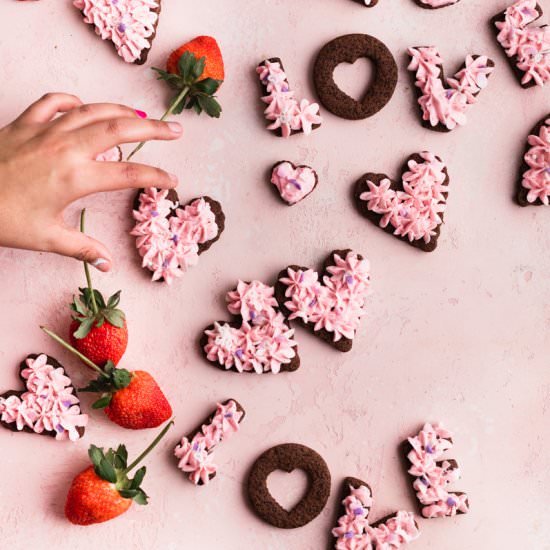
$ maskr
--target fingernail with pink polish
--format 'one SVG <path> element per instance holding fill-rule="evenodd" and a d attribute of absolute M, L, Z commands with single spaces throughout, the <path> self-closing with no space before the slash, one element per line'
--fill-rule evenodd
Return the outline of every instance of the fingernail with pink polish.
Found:
<path fill-rule="evenodd" d="M 101 271 L 108 271 L 109 269 L 109 264 L 108 260 L 101 258 L 99 258 L 90 263 L 92 266 Z"/>
<path fill-rule="evenodd" d="M 183 132 L 183 128 L 182 127 L 179 123 L 175 122 L 168 122 L 167 124 L 170 131 L 176 134 L 180 134 Z"/>
<path fill-rule="evenodd" d="M 146 119 L 148 115 L 147 114 L 147 113 L 141 110 L 136 109 L 135 111 L 139 118 L 140 117 L 142 119 Z"/>

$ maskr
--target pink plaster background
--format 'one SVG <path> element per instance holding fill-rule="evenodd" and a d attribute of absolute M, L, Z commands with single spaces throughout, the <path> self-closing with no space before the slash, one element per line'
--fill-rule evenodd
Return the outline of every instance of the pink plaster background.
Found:
<path fill-rule="evenodd" d="M 121 288 L 130 328 L 130 345 L 122 365 L 152 370 L 174 406 L 176 426 L 149 462 L 145 488 L 152 500 L 108 524 L 87 528 L 72 527 L 62 516 L 65 494 L 72 477 L 85 466 L 88 444 L 108 446 L 125 441 L 134 457 L 153 436 L 152 432 L 129 433 L 111 424 L 94 412 L 86 438 L 76 445 L 0 430 L 0 548 L 27 548 L 122 548 L 189 549 L 193 548 L 318 550 L 325 547 L 342 478 L 348 474 L 368 480 L 375 493 L 374 518 L 415 504 L 397 454 L 397 444 L 426 420 L 443 420 L 455 433 L 453 456 L 463 467 L 463 478 L 455 488 L 469 492 L 472 513 L 453 519 L 421 521 L 422 537 L 410 547 L 419 550 L 550 548 L 549 500 L 550 476 L 550 338 L 550 212 L 544 208 L 519 208 L 511 199 L 528 130 L 550 110 L 550 88 L 521 90 L 487 26 L 488 18 L 506 7 L 508 0 L 466 0 L 440 11 L 421 10 L 410 0 L 384 0 L 370 11 L 349 0 L 213 0 L 196 2 L 165 0 L 158 34 L 146 67 L 127 66 L 82 23 L 68 0 L 45 0 L 27 3 L 3 0 L 0 6 L 0 83 L 1 124 L 6 123 L 45 91 L 71 91 L 86 101 L 121 101 L 154 115 L 163 112 L 167 95 L 148 67 L 161 65 L 172 48 L 200 33 L 218 37 L 225 57 L 228 76 L 219 96 L 225 110 L 220 121 L 184 114 L 185 136 L 179 143 L 148 144 L 139 158 L 180 174 L 182 200 L 207 193 L 221 200 L 228 218 L 226 233 L 193 270 L 171 287 L 150 283 L 139 267 L 131 236 L 130 191 L 91 197 L 68 213 L 75 224 L 79 207 L 89 208 L 88 231 L 111 247 L 117 263 L 109 276 L 95 275 L 95 283 L 107 293 Z M 303 364 L 297 373 L 274 376 L 241 376 L 216 370 L 203 361 L 196 342 L 202 328 L 214 320 L 228 318 L 222 296 L 240 278 L 270 281 L 281 267 L 296 262 L 317 266 L 330 249 L 349 246 L 371 259 L 374 291 L 351 354 L 339 354 L 301 329 L 296 330 Z M 253 69 L 264 57 L 281 56 L 299 96 L 314 97 L 309 75 L 316 51 L 329 39 L 351 32 L 372 33 L 388 45 L 400 63 L 399 85 L 389 106 L 369 120 L 348 123 L 325 112 L 325 125 L 310 137 L 296 136 L 284 142 L 265 131 Z M 84 276 L 76 261 L 42 254 L 0 249 L 1 288 L 0 389 L 16 385 L 16 364 L 29 352 L 44 351 L 58 356 L 80 382 L 79 365 L 38 331 L 41 322 L 65 333 L 69 314 L 66 305 Z M 348 199 L 352 182 L 365 171 L 383 171 L 395 175 L 405 156 L 428 148 L 446 160 L 452 181 L 448 209 L 438 251 L 427 255 L 389 236 L 359 216 Z M 242 485 L 252 460 L 269 446 L 287 441 L 308 444 L 324 456 L 333 474 L 333 495 L 321 516 L 300 530 L 282 531 L 264 524 L 248 509 Z M 468 53 L 488 53 L 497 63 L 488 88 L 469 111 L 469 125 L 447 135 L 422 129 L 413 102 L 404 54 L 407 46 L 429 44 L 440 46 L 450 73 Z M 170 456 L 174 441 L 208 414 L 216 399 L 236 397 L 248 411 L 240 433 L 217 449 L 220 474 L 207 488 L 196 488 L 181 477 Z M 265 181 L 265 169 L 282 158 L 313 165 L 320 173 L 320 185 L 306 201 L 290 209 L 279 202 Z M 367 73 L 366 63 L 338 75 L 351 91 Z M 278 495 L 303 484 L 303 478 L 279 476 Z"/>

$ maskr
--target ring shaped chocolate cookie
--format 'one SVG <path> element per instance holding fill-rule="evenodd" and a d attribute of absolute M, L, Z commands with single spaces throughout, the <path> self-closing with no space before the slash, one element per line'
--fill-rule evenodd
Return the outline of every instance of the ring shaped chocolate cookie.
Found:
<path fill-rule="evenodd" d="M 329 469 L 323 458 L 315 451 L 303 445 L 286 443 L 276 446 L 266 451 L 260 455 L 253 465 L 248 478 L 247 489 L 250 502 L 257 515 L 266 522 L 278 528 L 288 529 L 297 528 L 305 525 L 318 516 L 326 505 L 330 492 L 331 477 Z M 283 508 L 271 495 L 267 486 L 267 478 L 274 470 L 282 470 L 289 473 L 296 469 L 302 469 L 307 474 L 309 481 L 308 491 L 293 509 L 289 511 Z"/>
<path fill-rule="evenodd" d="M 335 115 L 348 120 L 356 120 L 368 118 L 382 109 L 389 101 L 393 95 L 397 83 L 398 71 L 396 61 L 389 49 L 379 40 L 369 35 L 363 34 L 350 34 L 335 39 L 327 43 L 320 51 L 314 65 L 314 83 L 321 103 L 331 112 Z M 362 57 L 370 59 L 375 67 L 375 78 L 361 101 L 354 99 L 340 89 L 334 81 L 334 69 L 343 62 L 352 63 Z"/>

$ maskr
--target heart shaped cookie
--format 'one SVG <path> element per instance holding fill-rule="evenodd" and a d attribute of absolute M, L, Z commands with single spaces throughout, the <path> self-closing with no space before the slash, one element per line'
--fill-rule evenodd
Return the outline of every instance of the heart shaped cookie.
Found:
<path fill-rule="evenodd" d="M 444 132 L 453 130 L 459 125 L 466 124 L 466 110 L 468 106 L 475 103 L 480 92 L 487 86 L 489 78 L 494 69 L 494 62 L 486 56 L 468 55 L 460 70 L 451 78 L 445 79 L 443 69 L 443 60 L 437 48 L 432 46 L 428 47 L 410 47 L 407 52 L 411 60 L 407 70 L 414 72 L 413 80 L 417 90 L 418 102 L 421 112 L 423 124 L 426 128 Z"/>
<path fill-rule="evenodd" d="M 323 106 L 335 115 L 345 119 L 354 120 L 362 119 L 372 116 L 383 108 L 389 101 L 393 95 L 397 82 L 398 69 L 394 58 L 389 49 L 379 40 L 369 35 L 363 34 L 351 34 L 336 38 L 323 46 L 318 55 L 314 65 L 314 82 L 318 96 Z M 334 70 L 341 63 L 353 63 L 361 57 L 369 58 L 375 66 L 375 77 L 361 101 L 354 99 L 340 89 L 334 80 Z"/>
<path fill-rule="evenodd" d="M 462 492 L 448 492 L 448 486 L 460 479 L 460 468 L 455 460 L 443 459 L 444 455 L 452 448 L 453 444 L 452 434 L 440 424 L 433 424 L 426 423 L 416 436 L 410 437 L 403 444 L 404 454 L 410 465 L 408 473 L 416 479 L 412 484 L 424 518 L 449 517 L 469 512 L 469 502 L 468 495 Z"/>
<path fill-rule="evenodd" d="M 233 433 L 239 431 L 239 426 L 245 416 L 245 412 L 242 406 L 233 398 L 222 403 L 218 403 L 214 412 L 194 430 L 182 438 L 173 453 L 178 460 L 178 468 L 186 474 L 190 481 L 197 485 L 206 485 L 217 473 L 217 467 L 213 462 L 213 456 L 214 448 Z"/>
<path fill-rule="evenodd" d="M 161 8 L 161 0 L 73 0 L 73 5 L 81 11 L 85 23 L 93 25 L 96 34 L 104 40 L 111 40 L 119 56 L 126 62 L 140 65 L 145 63 L 153 41 L 155 37 Z"/>
<path fill-rule="evenodd" d="M 447 169 L 440 158 L 428 152 L 410 155 L 404 167 L 401 183 L 393 181 L 385 174 L 366 173 L 355 184 L 354 200 L 360 213 L 377 225 L 402 240 L 427 252 L 435 250 L 440 233 L 447 201 L 449 180 Z"/>
<path fill-rule="evenodd" d="M 341 497 L 341 509 L 336 527 L 331 531 L 336 540 L 333 547 L 339 550 L 368 549 L 396 549 L 415 540 L 421 535 L 414 514 L 406 511 L 399 511 L 373 523 L 369 521 L 370 512 L 373 505 L 372 490 L 368 484 L 357 478 L 349 477 L 344 479 Z"/>
<path fill-rule="evenodd" d="M 360 255 L 350 250 L 337 250 L 330 253 L 324 264 L 321 274 L 310 268 L 292 265 L 280 272 L 276 286 L 275 296 L 283 312 L 291 320 L 298 320 L 313 333 L 340 351 L 345 352 L 350 351 L 361 318 L 365 313 L 365 300 L 370 290 L 370 263 Z"/>
<path fill-rule="evenodd" d="M 225 216 L 219 202 L 207 196 L 194 199 L 182 207 L 175 190 L 160 190 L 152 187 L 139 191 L 134 202 L 133 216 L 136 223 L 130 234 L 137 237 L 136 246 L 140 255 L 143 259 L 142 266 L 153 272 L 152 281 L 164 281 L 169 284 L 177 277 L 181 276 L 189 267 L 197 264 L 199 255 L 206 251 L 220 238 L 225 226 Z"/>
<path fill-rule="evenodd" d="M 536 205 L 543 205 L 548 206 L 550 203 L 550 113 L 534 127 L 527 140 L 527 147 L 523 159 L 520 175 L 517 196 L 517 201 L 521 206 Z"/>
<path fill-rule="evenodd" d="M 534 0 L 519 0 L 497 15 L 491 20 L 498 42 L 505 52 L 510 65 L 514 71 L 522 87 L 527 88 L 537 85 L 544 86 L 550 79 L 550 26 L 546 25 L 538 27 L 530 25 L 543 16 L 542 7 Z"/>
<path fill-rule="evenodd" d="M 289 161 L 282 161 L 275 164 L 272 169 L 271 176 L 271 182 L 275 187 L 281 199 L 290 206 L 294 205 L 302 200 L 312 193 L 318 183 L 318 177 L 317 172 L 307 165 L 296 165 Z"/>
<path fill-rule="evenodd" d="M 30 354 L 19 366 L 19 376 L 26 389 L 19 391 L 12 390 L 0 395 L 0 425 L 16 433 L 21 431 L 54 437 L 58 440 L 67 440 L 76 441 L 83 436 L 88 420 L 88 415 L 81 413 L 80 404 L 75 389 L 61 364 L 55 359 L 44 354 Z"/>
<path fill-rule="evenodd" d="M 257 515 L 266 522 L 278 528 L 289 529 L 297 528 L 307 524 L 317 517 L 326 505 L 330 492 L 331 476 L 327 465 L 323 458 L 315 451 L 303 445 L 286 443 L 276 446 L 262 453 L 254 463 L 249 474 L 247 485 L 247 490 L 250 503 Z M 289 511 L 285 509 L 273 498 L 267 486 L 267 478 L 274 470 L 281 470 L 289 473 L 296 469 L 301 469 L 307 473 L 309 480 L 309 486 L 307 494 Z"/>
<path fill-rule="evenodd" d="M 307 99 L 297 100 L 291 88 L 280 57 L 263 60 L 256 69 L 263 91 L 262 101 L 267 104 L 264 114 L 266 119 L 271 122 L 266 129 L 275 131 L 278 136 L 286 138 L 297 133 L 309 134 L 320 126 L 322 122 L 318 103 L 310 103 Z"/>
<path fill-rule="evenodd" d="M 297 344 L 293 338 L 294 334 L 274 297 L 274 288 L 259 281 L 245 282 L 239 281 L 236 289 L 228 293 L 226 297 L 229 312 L 236 316 L 233 322 L 216 322 L 205 329 L 200 341 L 200 346 L 207 360 L 213 363 L 220 369 L 261 374 L 268 372 L 276 374 L 282 371 L 294 371 L 299 368 L 300 360 L 296 349 Z"/>

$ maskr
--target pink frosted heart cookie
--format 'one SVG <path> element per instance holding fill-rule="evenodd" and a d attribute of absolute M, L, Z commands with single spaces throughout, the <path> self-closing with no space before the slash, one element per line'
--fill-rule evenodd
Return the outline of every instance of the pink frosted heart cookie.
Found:
<path fill-rule="evenodd" d="M 160 190 L 155 187 L 139 191 L 134 202 L 133 216 L 136 224 L 130 234 L 136 237 L 136 247 L 142 259 L 142 266 L 153 272 L 152 281 L 164 281 L 168 284 L 198 263 L 199 255 L 206 251 L 220 238 L 225 226 L 225 217 L 220 203 L 207 196 L 194 199 L 185 205 L 181 206 L 176 191 Z"/>
<path fill-rule="evenodd" d="M 310 268 L 292 265 L 279 273 L 275 296 L 289 320 L 298 320 L 315 335 L 342 352 L 350 351 L 361 319 L 365 313 L 365 302 L 370 290 L 370 263 L 360 255 L 350 250 L 336 250 L 329 254 L 320 273 Z"/>
<path fill-rule="evenodd" d="M 271 58 L 263 61 L 256 69 L 263 91 L 262 101 L 267 105 L 264 111 L 265 118 L 270 122 L 266 129 L 275 131 L 278 136 L 286 138 L 297 133 L 303 133 L 307 135 L 320 126 L 323 121 L 319 112 L 319 105 L 306 99 L 297 100 L 291 88 L 280 58 Z"/>
<path fill-rule="evenodd" d="M 271 182 L 275 187 L 283 201 L 289 205 L 293 205 L 307 197 L 314 190 L 318 183 L 318 177 L 317 172 L 310 167 L 305 165 L 301 165 L 297 166 L 289 161 L 281 161 L 273 166 L 271 176 Z"/>
<path fill-rule="evenodd" d="M 470 510 L 468 496 L 463 492 L 448 492 L 448 485 L 453 483 L 460 479 L 460 470 L 456 461 L 442 458 L 453 445 L 452 435 L 440 424 L 433 424 L 426 423 L 417 435 L 410 437 L 404 443 L 404 453 L 410 465 L 408 473 L 415 478 L 413 485 L 424 518 L 448 517 L 466 513 Z"/>
<path fill-rule="evenodd" d="M 486 56 L 468 55 L 461 69 L 451 78 L 445 79 L 443 71 L 443 60 L 437 47 L 412 47 L 407 50 L 411 60 L 407 70 L 414 72 L 414 78 L 423 124 L 427 128 L 439 131 L 450 131 L 461 125 L 466 124 L 466 110 L 468 106 L 476 102 L 478 94 L 487 86 L 489 77 L 494 69 L 494 62 Z"/>
<path fill-rule="evenodd" d="M 547 114 L 533 129 L 527 140 L 527 147 L 523 159 L 523 163 L 521 168 L 517 196 L 518 203 L 522 206 L 537 205 L 543 205 L 548 206 L 550 203 L 550 114 Z"/>
<path fill-rule="evenodd" d="M 375 224 L 402 240 L 427 252 L 435 250 L 440 233 L 447 202 L 449 179 L 447 169 L 440 158 L 429 152 L 410 155 L 403 169 L 402 182 L 392 181 L 386 174 L 367 173 L 356 182 L 354 195 L 355 203 L 360 213 Z"/>
<path fill-rule="evenodd" d="M 543 86 L 550 80 L 550 27 L 546 25 L 538 27 L 530 25 L 543 16 L 542 7 L 534 0 L 519 0 L 497 15 L 492 20 L 492 25 L 499 43 L 504 50 L 509 62 L 523 88 L 528 88 L 536 85 Z"/>
<path fill-rule="evenodd" d="M 336 540 L 331 547 L 337 550 L 358 550 L 363 549 L 394 550 L 415 540 L 420 536 L 420 531 L 413 513 L 406 511 L 399 511 L 375 522 L 371 522 L 369 516 L 373 505 L 372 490 L 368 484 L 357 478 L 347 477 L 343 483 L 341 498 L 341 508 L 336 526 L 332 531 L 332 535 Z"/>
<path fill-rule="evenodd" d="M 88 416 L 81 412 L 80 403 L 73 385 L 61 364 L 55 359 L 44 354 L 31 354 L 19 365 L 19 377 L 25 386 L 25 390 L 19 391 L 12 390 L 0 395 L 0 425 L 12 431 L 34 433 L 53 437 L 57 440 L 67 440 L 76 441 L 84 435 L 85 427 L 88 422 Z"/>
<path fill-rule="evenodd" d="M 300 360 L 296 349 L 297 344 L 293 338 L 294 332 L 279 309 L 279 304 L 274 296 L 274 288 L 259 281 L 245 282 L 239 281 L 236 289 L 228 293 L 226 297 L 229 312 L 236 318 L 231 322 L 216 322 L 205 329 L 200 342 L 201 349 L 207 360 L 223 370 L 230 370 L 238 372 L 263 374 L 269 372 L 276 374 L 282 371 L 294 371 L 300 367 Z"/>
<path fill-rule="evenodd" d="M 118 54 L 125 62 L 139 64 L 145 63 L 155 36 L 161 8 L 161 0 L 73 0 L 73 5 L 82 12 L 84 22 L 94 26 L 95 33 L 104 40 L 111 40 Z"/>
<path fill-rule="evenodd" d="M 217 465 L 213 463 L 213 453 L 215 448 L 232 434 L 239 431 L 240 424 L 245 416 L 245 410 L 235 399 L 230 399 L 222 403 L 218 403 L 214 412 L 194 430 L 184 436 L 174 450 L 174 454 L 178 461 L 178 467 L 194 485 L 205 485 L 216 476 L 218 469 Z"/>

